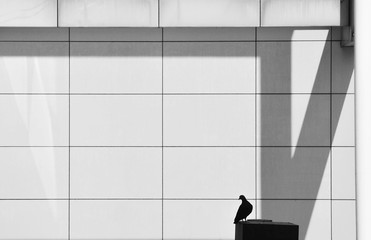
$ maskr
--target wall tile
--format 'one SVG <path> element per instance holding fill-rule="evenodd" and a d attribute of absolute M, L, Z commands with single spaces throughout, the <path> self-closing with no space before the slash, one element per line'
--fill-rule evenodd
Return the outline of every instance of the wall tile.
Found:
<path fill-rule="evenodd" d="M 0 202 L 0 224 L 1 226 L 0 239 L 52 239 L 50 240 L 68 239 L 68 201 L 43 200 L 23 201 L 18 200 L 14 201 L 4 200 Z"/>
<path fill-rule="evenodd" d="M 160 0 L 160 27 L 179 27 L 194 26 L 198 27 L 205 26 L 219 26 L 217 27 L 228 26 L 234 27 L 243 26 L 259 26 L 259 0 L 253 0 L 241 1 L 237 0 Z"/>
<path fill-rule="evenodd" d="M 355 172 L 355 154 L 354 147 L 354 54 L 351 48 L 341 48 L 339 42 L 330 42 L 329 27 L 293 28 L 165 28 L 71 28 L 71 144 L 71 198 L 91 198 L 71 201 L 71 239 L 234 239 L 233 219 L 240 203 L 236 198 L 241 194 L 247 195 L 254 206 L 254 211 L 249 218 L 261 218 L 300 224 L 300 240 L 354 239 L 356 235 Z M 69 29 L 35 28 L 0 28 L 0 90 L 0 163 L 0 199 L 19 198 L 23 200 L 0 200 L 0 239 L 68 239 L 68 200 L 24 200 L 28 198 L 66 198 L 68 194 L 68 147 L 13 147 L 17 146 L 67 146 L 69 142 L 69 96 L 51 95 L 10 95 L 16 93 L 69 93 L 68 49 Z M 176 13 L 168 18 L 171 24 L 205 24 L 234 24 L 249 16 L 243 7 L 253 3 L 221 0 L 214 1 L 210 9 L 204 8 L 211 0 L 161 0 L 166 9 Z M 96 24 L 90 19 L 118 3 L 117 13 L 124 4 L 137 4 L 138 9 L 153 8 L 149 0 L 110 1 L 104 8 L 101 1 L 93 0 L 79 24 Z M 257 111 L 255 111 L 255 72 L 259 81 Z M 117 20 L 113 13 L 111 18 L 101 14 L 104 25 Z M 255 51 L 255 30 L 259 41 L 257 55 Z M 331 131 L 333 136 L 332 163 L 330 158 Z M 123 18 L 142 15 L 134 12 L 119 17 Z M 74 6 L 84 1 L 63 0 Z M 143 93 L 161 94 L 163 89 L 166 93 L 163 97 Z M 340 40 L 334 30 L 331 39 Z M 83 9 L 76 6 L 74 14 Z M 330 70 L 333 76 L 330 90 Z M 206 146 L 240 146 L 236 147 L 210 147 Z M 193 17 L 198 10 L 203 14 Z M 331 197 L 342 200 L 325 200 Z M 162 49 L 162 33 L 165 41 Z M 255 127 L 258 135 L 255 141 Z"/>
<path fill-rule="evenodd" d="M 253 93 L 255 89 L 255 43 L 178 43 L 164 43 L 164 92 L 169 93 L 240 93 Z"/>
<path fill-rule="evenodd" d="M 257 28 L 257 40 L 268 41 L 308 41 L 331 40 L 331 31 L 329 27 L 309 27 L 311 28 L 305 27 L 265 27 L 263 28 Z"/>
<path fill-rule="evenodd" d="M 333 42 L 332 45 L 332 89 L 333 93 L 354 93 L 354 52 L 354 47 L 341 47 L 340 42 Z"/>
<path fill-rule="evenodd" d="M 255 198 L 255 148 L 164 148 L 164 198 L 237 198 L 242 192 L 248 198 Z"/>
<path fill-rule="evenodd" d="M 71 43 L 71 92 L 76 93 L 155 93 L 153 92 L 161 93 L 162 89 L 162 59 L 161 55 L 162 51 L 161 43 L 107 43 Z"/>
<path fill-rule="evenodd" d="M 0 115 L 2 116 L 0 119 L 0 146 L 64 146 L 68 145 L 68 117 L 68 96 L 42 95 L 38 96 L 32 95 L 0 95 Z"/>
<path fill-rule="evenodd" d="M 332 146 L 355 146 L 355 118 L 354 99 L 354 95 L 348 95 L 341 94 L 337 95 L 332 95 L 332 133 L 333 139 Z"/>
<path fill-rule="evenodd" d="M 131 200 L 127 201 L 123 200 L 97 200 L 77 201 L 71 200 L 71 239 L 161 239 L 161 209 L 162 211 L 161 201 L 147 200 L 143 201 L 137 200 Z M 142 229 L 145 225 L 145 231 Z"/>
<path fill-rule="evenodd" d="M 330 200 L 319 200 L 315 201 L 307 200 L 264 200 L 262 201 L 258 201 L 258 218 L 267 219 L 272 219 L 273 221 L 286 222 L 290 222 L 299 225 L 299 240 L 324 240 L 331 239 L 331 207 Z"/>
<path fill-rule="evenodd" d="M 70 31 L 71 37 L 71 41 L 83 41 L 87 42 L 96 41 L 145 41 L 143 42 L 152 41 L 162 41 L 162 28 L 124 28 L 110 27 L 98 28 L 90 27 L 88 28 L 71 28 Z"/>
<path fill-rule="evenodd" d="M 68 148 L 38 148 L 18 147 L 4 148 L 0 148 L 0 158 L 2 159 L 0 162 L 0 199 L 23 198 L 68 198 Z"/>
<path fill-rule="evenodd" d="M 301 0 L 297 0 L 293 1 L 289 0 L 261 0 L 261 25 L 264 26 L 339 26 L 345 23 L 347 16 L 341 16 L 341 5 L 340 1 L 336 0 L 311 1 Z"/>
<path fill-rule="evenodd" d="M 267 199 L 267 198 L 276 199 L 330 199 L 330 192 L 330 148 L 307 148 L 303 147 L 291 148 L 282 147 L 276 148 L 270 148 L 264 147 L 258 149 L 258 169 L 257 173 L 258 187 L 258 198 Z"/>
<path fill-rule="evenodd" d="M 158 27 L 158 0 L 144 0 L 140 1 L 134 0 L 91 0 L 87 1 L 81 0 L 59 0 L 59 25 L 65 27 L 129 27 Z"/>
<path fill-rule="evenodd" d="M 11 27 L 9 28 L 0 28 L 0 41 L 68 41 L 69 37 L 68 36 L 69 32 L 68 28 L 38 27 L 17 27 L 13 28 Z"/>
<path fill-rule="evenodd" d="M 330 93 L 330 62 L 331 42 L 318 42 L 259 42 L 257 47 L 258 65 L 257 69 L 258 85 L 258 92 L 267 93 Z"/>
<path fill-rule="evenodd" d="M 356 199 L 356 184 L 355 182 L 356 178 L 355 171 L 356 173 L 355 164 L 355 148 L 349 148 L 334 147 L 332 150 L 332 179 L 333 183 L 332 190 L 332 197 L 335 199 Z"/>
<path fill-rule="evenodd" d="M 76 146 L 161 146 L 161 96 L 96 96 L 71 96 L 71 145 Z"/>
<path fill-rule="evenodd" d="M 45 43 L 25 42 L 21 43 L 11 42 L 0 42 L 0 93 L 68 93 L 69 76 L 68 43 Z"/>
<path fill-rule="evenodd" d="M 6 0 L 0 0 L 0 26 L 3 27 L 57 27 L 57 0 L 14 0 L 10 1 Z"/>
<path fill-rule="evenodd" d="M 235 200 L 178 200 L 172 201 L 164 200 L 164 239 L 234 239 L 235 226 L 233 222 L 235 215 L 241 202 L 237 200 L 238 195 Z M 255 217 L 255 209 L 248 218 L 249 220 Z M 254 205 L 253 201 L 249 202 Z M 212 218 L 212 221 L 207 220 Z"/>
<path fill-rule="evenodd" d="M 311 95 L 303 94 L 301 95 L 262 95 L 258 97 L 258 109 L 257 114 L 258 120 L 257 124 L 258 130 L 258 143 L 262 146 L 330 146 L 330 95 Z"/>
<path fill-rule="evenodd" d="M 224 96 L 164 96 L 164 145 L 171 146 L 253 146 L 255 142 L 255 118 L 254 114 L 255 100 L 255 96 Z"/>
<path fill-rule="evenodd" d="M 161 198 L 162 194 L 162 155 L 161 148 L 91 148 L 71 148 L 71 197 L 75 198 Z"/>
<path fill-rule="evenodd" d="M 333 201 L 332 206 L 333 206 L 332 211 L 333 215 L 332 216 L 333 226 L 332 224 L 333 239 L 340 240 L 357 239 L 356 222 L 356 201 Z"/>
<path fill-rule="evenodd" d="M 255 41 L 255 28 L 239 28 L 241 27 L 227 28 L 223 27 L 213 28 L 197 27 L 199 28 L 163 28 L 164 34 L 164 41 L 211 41 L 209 42 L 216 41 Z"/>

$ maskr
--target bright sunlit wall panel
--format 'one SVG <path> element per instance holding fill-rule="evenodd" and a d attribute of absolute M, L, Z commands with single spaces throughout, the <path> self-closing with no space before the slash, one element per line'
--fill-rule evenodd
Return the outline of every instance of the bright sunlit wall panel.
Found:
<path fill-rule="evenodd" d="M 235 27 L 240 26 L 259 26 L 259 0 L 247 0 L 243 1 L 239 0 L 160 0 L 160 27 L 186 27 L 184 26 L 194 27 L 209 26 L 214 27 L 231 26 Z"/>
<path fill-rule="evenodd" d="M 348 6 L 348 1 L 332 0 L 261 0 L 261 26 L 342 26 L 348 24 L 348 16 L 347 12 Z"/>
<path fill-rule="evenodd" d="M 158 0 L 152 0 L 91 0 L 87 1 L 81 0 L 59 0 L 59 26 L 66 27 L 158 27 Z"/>
<path fill-rule="evenodd" d="M 57 0 L 0 0 L 0 27 L 57 27 Z"/>

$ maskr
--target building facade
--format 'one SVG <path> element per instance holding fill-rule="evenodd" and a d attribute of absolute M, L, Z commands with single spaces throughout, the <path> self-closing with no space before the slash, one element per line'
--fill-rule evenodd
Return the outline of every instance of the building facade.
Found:
<path fill-rule="evenodd" d="M 271 219 L 275 221 L 297 223 L 300 228 L 300 240 L 356 240 L 355 120 L 354 49 L 342 45 L 344 27 L 349 26 L 348 1 L 262 1 L 118 0 L 85 1 L 79 0 L 23 0 L 1 1 L 0 13 L 0 229 L 0 239 L 234 239 L 233 219 L 239 205 L 238 196 L 244 194 L 254 207 L 249 219 Z"/>

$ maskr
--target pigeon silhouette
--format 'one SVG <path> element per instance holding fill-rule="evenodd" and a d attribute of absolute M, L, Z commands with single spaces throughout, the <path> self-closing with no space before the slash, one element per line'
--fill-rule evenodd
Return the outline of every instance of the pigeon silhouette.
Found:
<path fill-rule="evenodd" d="M 236 216 L 234 220 L 234 224 L 238 223 L 240 220 L 245 219 L 246 221 L 247 216 L 252 212 L 253 208 L 253 206 L 247 200 L 244 195 L 240 195 L 239 198 L 242 202 L 237 212 Z"/>

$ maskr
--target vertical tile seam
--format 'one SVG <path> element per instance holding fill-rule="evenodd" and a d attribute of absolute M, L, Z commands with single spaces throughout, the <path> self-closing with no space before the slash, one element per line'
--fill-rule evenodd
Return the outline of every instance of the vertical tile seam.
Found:
<path fill-rule="evenodd" d="M 357 105 L 356 103 L 357 99 L 357 89 L 356 84 L 357 86 L 356 76 L 354 76 L 354 88 L 353 93 L 354 99 L 353 104 L 354 108 L 353 112 L 354 120 L 354 155 L 355 179 L 355 185 L 354 183 L 355 191 L 355 197 L 354 195 L 355 201 L 355 220 L 356 234 L 355 239 L 357 240 L 358 238 L 358 193 L 357 189 L 358 183 L 357 185 L 358 174 L 357 167 L 358 163 L 357 144 Z M 355 58 L 353 58 L 353 72 L 355 69 Z"/>
<path fill-rule="evenodd" d="M 157 10 L 158 14 L 157 19 L 158 17 L 157 21 L 157 25 L 159 25 L 156 27 L 160 27 L 160 16 L 161 12 L 160 5 L 161 0 L 157 0 L 158 7 L 157 5 L 158 9 Z M 162 40 L 163 42 L 163 37 Z"/>
<path fill-rule="evenodd" d="M 162 79 L 161 86 L 161 115 L 161 122 L 162 126 L 161 127 L 161 157 L 162 155 L 161 164 L 162 169 L 161 176 L 161 182 L 162 186 L 161 197 L 161 222 L 162 220 L 161 227 L 161 239 L 163 240 L 164 238 L 164 72 L 164 65 L 163 67 L 164 61 L 164 30 L 165 29 L 161 28 L 161 81 Z"/>
<path fill-rule="evenodd" d="M 71 66 L 70 61 L 71 63 L 71 36 L 70 38 L 71 32 L 69 27 L 68 29 L 68 52 L 69 50 L 68 59 L 68 64 L 69 80 L 68 88 L 69 86 L 68 95 L 68 101 L 69 121 L 68 126 L 69 130 L 68 139 L 68 186 L 68 239 L 70 240 L 71 238 L 71 206 L 70 208 L 71 202 L 71 193 L 70 188 L 71 190 L 71 180 L 70 182 L 71 176 Z"/>
<path fill-rule="evenodd" d="M 254 149 L 255 149 L 254 153 L 255 161 L 255 209 L 256 207 L 255 214 L 255 218 L 257 219 L 258 210 L 257 193 L 258 170 L 257 161 L 257 156 L 258 150 L 257 145 L 257 131 L 258 133 L 257 126 L 257 82 L 257 27 L 255 27 L 255 44 L 254 42 L 255 48 L 255 54 L 254 52 L 255 58 L 255 100 L 255 117 L 254 121 L 255 125 L 255 144 Z"/>
<path fill-rule="evenodd" d="M 330 31 L 330 81 L 330 226 L 331 240 L 333 239 L 333 145 L 333 136 L 332 138 L 333 131 L 332 126 L 333 128 L 333 122 L 332 124 L 333 116 L 333 109 L 332 103 L 333 99 L 333 72 L 332 74 L 333 68 L 333 64 L 332 57 L 333 59 L 333 54 L 332 50 L 333 46 L 332 36 L 333 32 L 332 33 L 333 29 L 331 26 Z"/>

